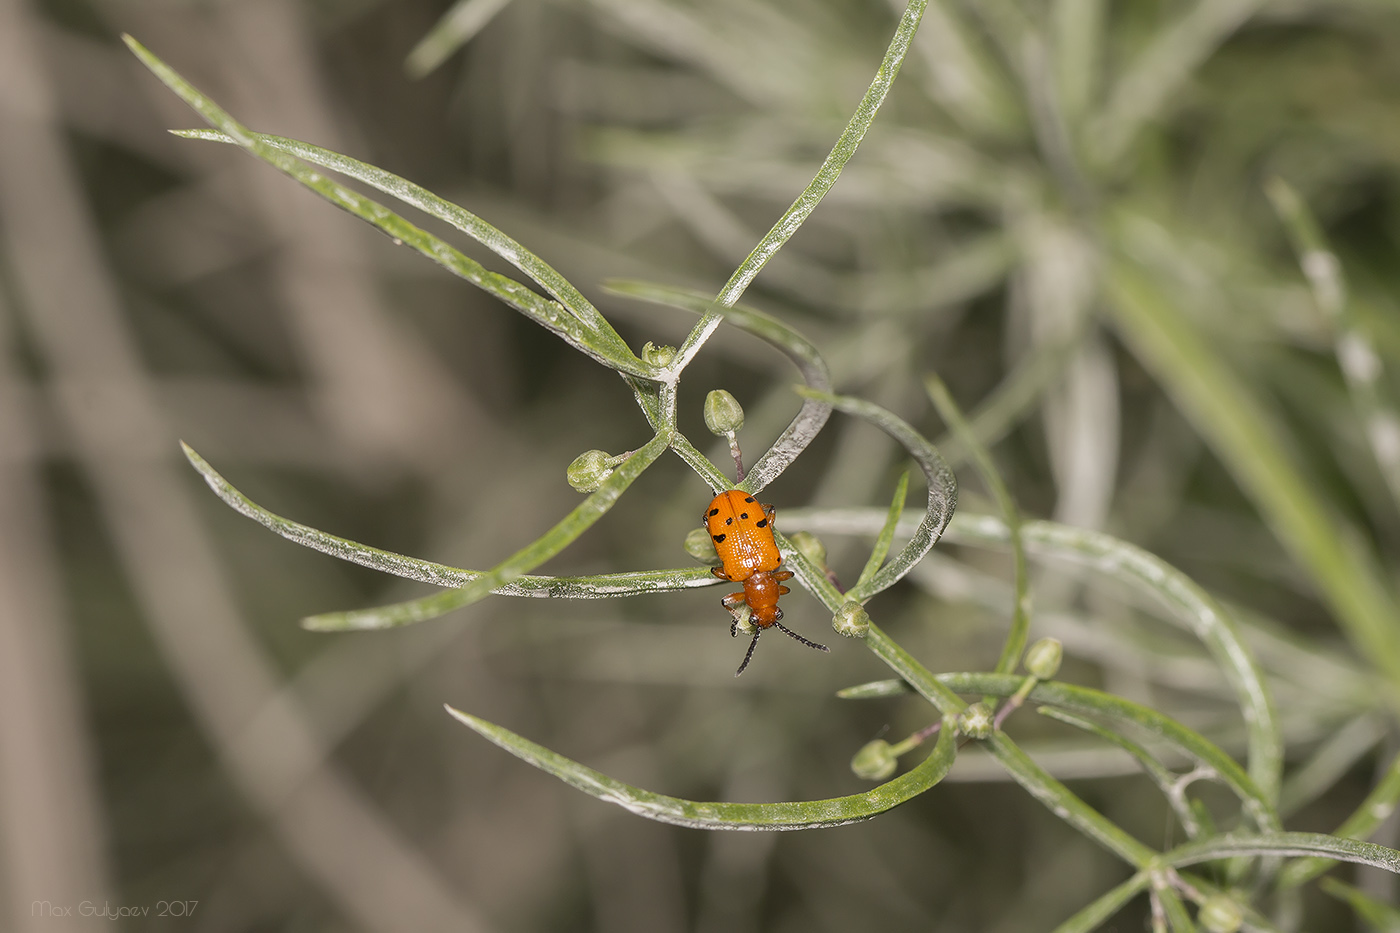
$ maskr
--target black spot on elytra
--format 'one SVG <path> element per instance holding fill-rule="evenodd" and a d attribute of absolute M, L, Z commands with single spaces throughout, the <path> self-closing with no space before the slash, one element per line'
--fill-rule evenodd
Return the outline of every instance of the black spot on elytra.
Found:
<path fill-rule="evenodd" d="M 713 539 L 716 543 L 723 542 L 727 536 L 723 534 L 713 535 Z"/>
<path fill-rule="evenodd" d="M 725 520 L 725 524 L 726 526 L 732 524 L 734 518 L 730 517 Z"/>
<path fill-rule="evenodd" d="M 747 520 L 749 517 L 749 513 L 745 512 L 740 515 L 740 519 Z"/>
<path fill-rule="evenodd" d="M 747 503 L 751 503 L 755 501 L 754 497 L 750 496 L 747 496 L 744 501 Z"/>
<path fill-rule="evenodd" d="M 717 515 L 719 511 L 718 507 L 710 510 L 708 514 L 711 516 Z"/>
<path fill-rule="evenodd" d="M 766 518 L 760 520 L 756 523 L 756 527 L 762 528 L 767 526 L 768 521 Z"/>

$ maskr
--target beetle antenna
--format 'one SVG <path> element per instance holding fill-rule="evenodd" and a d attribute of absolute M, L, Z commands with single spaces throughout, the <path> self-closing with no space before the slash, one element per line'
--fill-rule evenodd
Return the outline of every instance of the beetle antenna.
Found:
<path fill-rule="evenodd" d="M 743 661 L 736 672 L 735 676 L 737 677 L 741 675 L 749 664 L 752 657 L 762 629 L 756 629 Z"/>
<path fill-rule="evenodd" d="M 794 639 L 807 646 L 814 649 L 829 653 L 829 649 L 827 646 L 811 641 L 789 629 L 775 620 L 774 624 L 783 632 Z"/>

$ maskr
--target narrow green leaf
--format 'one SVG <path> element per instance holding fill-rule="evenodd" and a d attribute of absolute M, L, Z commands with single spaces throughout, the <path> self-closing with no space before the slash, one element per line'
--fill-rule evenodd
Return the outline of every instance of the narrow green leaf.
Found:
<path fill-rule="evenodd" d="M 1391 762 L 1382 778 L 1353 813 L 1335 830 L 1335 836 L 1356 840 L 1364 839 L 1375 831 L 1393 813 L 1400 798 L 1400 755 L 1397 755 Z M 1293 862 L 1284 867 L 1277 882 L 1280 887 L 1293 887 L 1311 880 L 1331 868 L 1333 863 L 1325 859 L 1309 858 Z"/>
<path fill-rule="evenodd" d="M 1037 344 L 1029 352 L 968 417 L 971 433 L 983 446 L 990 447 L 1006 435 L 1017 422 L 1040 401 L 1046 388 L 1062 373 L 1082 340 L 1082 334 L 1076 333 L 1062 341 Z M 951 466 L 960 466 L 972 453 L 951 429 L 936 440 L 935 444 Z"/>
<path fill-rule="evenodd" d="M 905 447 L 925 474 L 927 485 L 927 505 L 924 517 L 905 548 L 862 586 L 853 588 L 847 594 L 848 599 L 863 603 L 900 580 L 932 548 L 952 518 L 956 506 L 957 492 L 956 479 L 937 449 L 908 424 L 886 409 L 867 401 L 846 396 L 835 396 L 799 387 L 797 391 L 804 397 L 823 399 L 838 410 L 864 419 L 878 427 Z"/>
<path fill-rule="evenodd" d="M 1358 322 L 1340 260 L 1328 243 L 1321 228 L 1301 197 L 1279 177 L 1266 182 L 1266 193 L 1284 224 L 1317 306 L 1334 331 L 1334 349 L 1337 360 L 1372 453 L 1395 504 L 1400 506 L 1400 436 L 1400 416 L 1387 401 L 1382 389 L 1385 383 L 1385 368 L 1372 341 Z"/>
<path fill-rule="evenodd" d="M 276 514 L 254 503 L 230 483 L 190 447 L 181 442 L 186 457 L 220 499 L 235 510 L 290 541 L 340 559 L 406 579 L 452 588 L 462 587 L 482 577 L 484 572 L 452 567 L 372 547 L 327 533 Z M 531 597 L 598 599 L 675 591 L 712 586 L 716 581 L 706 567 L 655 570 L 573 577 L 537 576 L 525 575 L 491 590 L 496 595 Z"/>
<path fill-rule="evenodd" d="M 1157 786 L 1171 807 L 1188 838 L 1196 838 L 1200 833 L 1201 825 L 1185 795 L 1184 776 L 1178 775 L 1166 768 L 1148 749 L 1124 735 L 1090 720 L 1071 714 L 1052 706 L 1040 706 L 1039 713 L 1094 735 L 1126 751 L 1135 758 Z"/>
<path fill-rule="evenodd" d="M 1356 649 L 1393 680 L 1400 680 L 1400 609 L 1372 555 L 1338 521 L 1287 455 L 1280 428 L 1247 385 L 1240 381 L 1208 341 L 1173 303 L 1168 293 L 1126 262 L 1119 262 L 1109 277 L 1115 319 L 1126 342 L 1147 368 L 1155 373 L 1194 426 L 1207 440 L 1296 561 L 1307 570 Z"/>
<path fill-rule="evenodd" d="M 815 345 L 783 321 L 752 308 L 736 305 L 721 312 L 725 321 L 764 340 L 785 354 L 797 367 L 806 385 L 818 391 L 829 391 L 831 387 L 827 365 Z M 784 471 L 811 442 L 826 423 L 832 410 L 830 405 L 818 399 L 804 399 L 803 406 L 790 424 L 769 449 L 750 466 L 747 476 L 738 487 L 750 493 L 757 493 Z M 605 289 L 614 294 L 643 300 L 703 315 L 712 305 L 711 300 L 699 292 L 641 281 L 614 279 L 604 283 Z"/>
<path fill-rule="evenodd" d="M 1211 769 L 1217 778 L 1236 794 L 1250 818 L 1263 830 L 1270 831 L 1278 827 L 1278 819 L 1270 803 L 1245 771 L 1224 751 L 1194 730 L 1156 710 L 1117 696 L 1090 688 L 1056 681 L 1038 683 L 1028 696 L 1030 701 L 1105 720 L 1117 727 L 1128 726 L 1137 727 L 1169 743 L 1194 761 Z M 983 694 L 1008 697 L 1022 685 L 1023 677 L 1004 674 L 948 673 L 938 675 L 938 682 L 960 694 Z"/>
<path fill-rule="evenodd" d="M 1091 807 L 1037 764 L 1002 732 L 996 731 L 984 743 L 1015 781 L 1059 818 L 1105 848 L 1139 869 L 1150 867 L 1159 854 L 1139 841 Z"/>
<path fill-rule="evenodd" d="M 1136 896 L 1148 888 L 1152 877 L 1146 872 L 1138 872 L 1124 882 L 1101 896 L 1055 928 L 1053 933 L 1091 933 L 1096 930 Z"/>
<path fill-rule="evenodd" d="M 926 759 L 908 772 L 861 794 L 813 801 L 770 803 L 697 802 L 650 792 L 628 785 L 556 753 L 503 728 L 448 706 L 449 714 L 501 748 L 587 794 L 656 821 L 694 828 L 721 830 L 780 831 L 838 826 L 869 819 L 917 796 L 940 782 L 951 767 L 956 752 L 955 723 L 947 719 L 935 747 Z"/>
<path fill-rule="evenodd" d="M 510 0 L 458 0 L 438 21 L 410 52 L 405 62 L 405 70 L 410 77 L 421 78 L 432 72 L 456 51 L 469 41 L 512 1 Z"/>
<path fill-rule="evenodd" d="M 932 704 L 944 715 L 955 715 L 965 710 L 968 704 L 901 646 L 890 638 L 876 625 L 872 623 L 864 639 L 867 648 L 897 673 L 909 686 Z"/>
<path fill-rule="evenodd" d="M 1307 759 L 1287 776 L 1280 793 L 1279 812 L 1286 817 L 1298 811 L 1334 786 L 1389 733 L 1387 718 L 1378 710 L 1373 710 L 1331 730 L 1319 747 L 1312 751 Z"/>
<path fill-rule="evenodd" d="M 1324 878 L 1320 884 L 1322 890 L 1332 896 L 1347 903 L 1364 923 L 1380 933 L 1400 933 L 1400 909 L 1379 900 L 1352 886 L 1331 878 Z"/>
<path fill-rule="evenodd" d="M 587 328 L 638 365 L 638 361 L 608 322 L 578 289 L 556 270 L 513 238 L 469 211 L 399 176 L 345 155 L 294 139 L 249 132 L 250 136 L 270 149 L 281 152 L 352 178 L 418 209 L 464 233 L 518 269 L 542 287 Z M 236 141 L 223 132 L 207 130 L 173 131 L 180 137 L 230 143 Z M 443 247 L 435 245 L 434 259 Z"/>
<path fill-rule="evenodd" d="M 1400 874 L 1400 852 L 1380 845 L 1321 834 L 1288 832 L 1261 835 L 1227 834 L 1185 844 L 1160 856 L 1160 864 L 1178 867 L 1239 856 L 1317 856 L 1379 868 Z"/>
<path fill-rule="evenodd" d="M 1087 137 L 1100 165 L 1111 166 L 1121 158 L 1146 124 L 1160 113 L 1167 104 L 1176 99 L 1179 89 L 1225 40 L 1263 5 L 1264 0 L 1198 0 L 1195 6 L 1158 34 L 1128 66 L 1124 74 L 1116 81 L 1113 93 Z"/>
<path fill-rule="evenodd" d="M 889 507 L 885 524 L 881 529 L 867 561 L 852 589 L 858 590 L 865 586 L 883 564 L 889 552 L 897 524 L 900 518 L 906 498 L 909 476 L 907 469 L 901 475 Z"/>
<path fill-rule="evenodd" d="M 1243 639 L 1236 621 L 1222 605 L 1184 574 L 1151 553 L 1107 534 L 1036 520 L 1022 525 L 1022 535 L 1029 552 L 1036 557 L 1066 560 L 1125 583 L 1151 597 L 1168 611 L 1168 617 L 1195 633 L 1225 672 L 1241 707 L 1249 740 L 1249 775 L 1268 801 L 1276 801 L 1282 767 L 1283 744 L 1277 715 L 1263 675 Z M 991 516 L 958 515 L 949 526 L 949 539 L 962 544 L 1008 544 L 1010 533 L 1005 523 Z"/>
<path fill-rule="evenodd" d="M 1195 933 L 1196 927 L 1186 910 L 1184 903 L 1174 889 L 1164 885 L 1155 889 L 1155 894 L 1165 913 L 1172 933 Z"/>
<path fill-rule="evenodd" d="M 584 353 L 612 368 L 650 379 L 655 375 L 629 352 L 622 353 L 614 343 L 594 333 L 565 307 L 540 295 L 516 281 L 485 269 L 469 257 L 379 204 L 335 182 L 297 158 L 276 149 L 233 119 L 230 115 L 130 36 L 123 36 L 130 49 L 163 83 L 231 141 L 338 207 L 366 221 L 536 321 Z"/>
<path fill-rule="evenodd" d="M 678 351 L 674 371 L 680 372 L 724 319 L 722 308 L 733 306 L 763 267 L 796 232 L 834 185 L 871 125 L 898 73 L 923 14 L 927 0 L 909 0 L 877 73 L 845 129 L 813 179 L 733 274 L 715 298 L 713 307 L 704 314 Z"/>
<path fill-rule="evenodd" d="M 1030 600 L 1028 571 L 1021 531 L 1021 516 L 1014 500 L 1001 477 L 989 452 L 980 442 L 941 379 L 931 372 L 925 378 L 925 388 L 943 420 L 968 449 L 979 474 L 1001 509 L 1008 529 L 1013 558 L 1014 590 L 1015 595 L 1010 629 L 995 669 L 996 673 L 1009 673 L 1015 670 L 1025 649 L 1030 623 Z"/>
<path fill-rule="evenodd" d="M 302 620 L 305 628 L 318 631 L 337 631 L 391 628 L 435 618 L 478 601 L 503 585 L 517 581 L 524 573 L 558 553 L 610 510 L 621 495 L 667 447 L 667 437 L 658 435 L 624 461 L 597 490 L 541 537 L 463 587 L 392 605 L 363 610 L 315 615 Z"/>
<path fill-rule="evenodd" d="M 898 679 L 890 679 L 871 682 L 842 689 L 836 693 L 838 698 L 847 699 L 864 699 L 883 698 L 906 695 L 912 690 L 905 681 Z"/>

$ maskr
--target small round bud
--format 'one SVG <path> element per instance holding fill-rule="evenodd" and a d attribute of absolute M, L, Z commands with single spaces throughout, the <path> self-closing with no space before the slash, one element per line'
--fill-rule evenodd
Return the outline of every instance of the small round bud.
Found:
<path fill-rule="evenodd" d="M 979 702 L 971 705 L 958 717 L 958 728 L 960 733 L 974 739 L 984 739 L 991 735 L 993 728 L 993 715 L 989 707 L 985 703 Z"/>
<path fill-rule="evenodd" d="M 855 776 L 868 780 L 883 780 L 893 775 L 897 768 L 897 759 L 890 744 L 881 738 L 865 744 L 852 758 L 850 766 Z"/>
<path fill-rule="evenodd" d="M 658 368 L 663 368 L 669 365 L 674 360 L 676 353 L 676 348 L 664 345 L 658 346 L 647 340 L 642 349 L 642 358 L 644 362 Z"/>
<path fill-rule="evenodd" d="M 1202 927 L 1211 933 L 1236 933 L 1242 925 L 1244 919 L 1242 907 L 1233 899 L 1223 894 L 1216 894 L 1206 899 L 1199 908 L 1198 919 Z"/>
<path fill-rule="evenodd" d="M 740 430 L 744 423 L 744 412 L 736 398 L 726 390 L 718 389 L 708 393 L 704 405 L 704 418 L 707 429 L 716 436 L 728 436 Z"/>
<path fill-rule="evenodd" d="M 790 542 L 797 550 L 819 567 L 825 568 L 827 557 L 827 550 L 823 542 L 815 535 L 806 531 L 796 531 L 788 536 Z"/>
<path fill-rule="evenodd" d="M 722 563 L 717 553 L 711 536 L 707 530 L 703 528 L 691 529 L 685 539 L 684 548 L 689 555 L 701 563 L 717 566 Z"/>
<path fill-rule="evenodd" d="M 569 484 L 575 489 L 581 492 L 592 492 L 598 489 L 613 471 L 615 465 L 612 457 L 603 450 L 587 450 L 571 462 L 566 473 Z"/>
<path fill-rule="evenodd" d="M 843 636 L 859 638 L 865 636 L 869 629 L 871 622 L 869 615 L 861 604 L 853 600 L 844 604 L 833 617 L 832 626 L 835 631 Z"/>
<path fill-rule="evenodd" d="M 1063 656 L 1063 647 L 1060 641 L 1051 636 L 1037 640 L 1027 651 L 1023 662 L 1026 670 L 1039 680 L 1048 680 L 1053 678 L 1059 670 Z"/>

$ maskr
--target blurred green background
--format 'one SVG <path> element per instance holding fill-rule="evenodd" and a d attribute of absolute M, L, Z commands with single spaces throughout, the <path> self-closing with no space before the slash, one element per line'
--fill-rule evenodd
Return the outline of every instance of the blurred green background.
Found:
<path fill-rule="evenodd" d="M 840 702 L 836 689 L 886 675 L 878 661 L 851 641 L 822 656 L 769 638 L 741 681 L 718 589 L 609 603 L 495 599 L 409 630 L 330 637 L 300 630 L 299 617 L 426 592 L 287 543 L 223 507 L 182 460 L 179 437 L 266 508 L 346 537 L 458 566 L 486 568 L 538 535 L 578 501 L 563 469 L 583 449 L 630 450 L 650 436 L 623 383 L 532 324 L 233 149 L 166 135 L 199 122 L 120 46 L 128 31 L 250 126 L 339 150 L 424 184 L 518 238 L 594 298 L 631 344 L 679 342 L 692 320 L 603 294 L 603 279 L 629 275 L 713 292 L 810 178 L 869 82 L 902 7 L 865 0 L 512 0 L 427 78 L 408 78 L 404 59 L 451 4 L 437 0 L 0 0 L 0 895 L 4 930 L 92 929 L 107 919 L 40 915 L 33 904 L 150 909 L 125 929 L 511 931 L 1041 930 L 1050 928 L 1130 873 L 970 752 L 947 784 L 870 823 L 823 832 L 716 835 L 650 823 L 563 786 L 468 733 L 441 711 L 446 701 L 634 784 L 695 799 L 800 800 L 860 791 L 848 758 L 873 736 L 900 737 L 928 722 L 918 701 Z M 932 3 L 889 102 L 835 190 L 744 298 L 803 330 L 831 360 L 834 382 L 940 435 L 919 378 L 936 370 L 979 423 L 1026 514 L 1108 531 L 1156 552 L 1238 607 L 1274 689 L 1289 749 L 1288 828 L 1331 832 L 1397 751 L 1400 618 L 1390 613 L 1400 532 L 1400 432 L 1390 371 L 1400 359 L 1400 6 L 1387 0 L 950 2 Z M 1032 634 L 1062 637 L 1070 656 L 1062 675 L 1166 710 L 1238 754 L 1245 739 L 1231 694 L 1201 649 L 1120 593 L 1051 566 L 1037 572 Z M 1001 554 L 941 545 L 910 580 L 875 602 L 883 625 L 933 670 L 989 670 L 1005 632 L 1009 561 Z M 603 521 L 545 571 L 581 573 L 686 565 L 681 543 L 711 493 L 674 457 L 661 460 Z M 1088 801 L 1152 846 L 1173 841 L 1168 809 L 1126 756 L 1023 713 L 1011 733 Z M 721 329 L 683 381 L 681 427 L 699 444 L 704 393 L 726 387 L 746 406 L 749 456 L 761 453 L 799 407 L 790 366 L 756 339 Z M 839 417 L 764 498 L 784 508 L 885 504 L 903 458 L 875 429 Z M 1308 277 L 1268 189 L 1281 178 L 1317 218 Z M 1347 909 L 1309 887 L 1305 929 L 1359 929 Z M 794 629 L 828 642 L 827 612 L 800 591 L 785 611 Z M 828 538 L 836 571 L 854 579 L 868 541 Z M 1390 877 L 1342 868 L 1338 875 L 1395 904 Z M 1142 930 L 1147 906 L 1134 903 L 1105 929 Z M 963 508 L 993 512 L 963 468 Z M 1394 818 L 1372 839 L 1395 846 Z"/>

